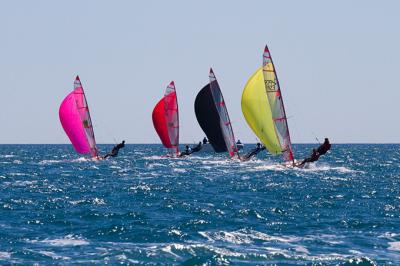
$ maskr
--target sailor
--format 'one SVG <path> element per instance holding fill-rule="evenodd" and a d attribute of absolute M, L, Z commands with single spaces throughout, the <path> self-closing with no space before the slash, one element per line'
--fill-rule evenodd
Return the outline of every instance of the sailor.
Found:
<path fill-rule="evenodd" d="M 317 150 L 317 152 L 321 155 L 327 154 L 325 153 L 330 150 L 331 146 L 330 142 L 329 142 L 328 138 L 325 138 L 325 139 L 324 143 L 319 146 Z"/>
<path fill-rule="evenodd" d="M 188 146 L 190 145 L 186 145 L 185 147 L 185 151 L 187 155 L 191 154 L 192 153 L 192 149 Z"/>
<path fill-rule="evenodd" d="M 208 142 L 208 140 L 205 136 L 203 139 L 203 144 L 207 144 Z"/>
<path fill-rule="evenodd" d="M 265 150 L 265 146 L 262 146 L 261 143 L 257 143 L 256 146 L 257 147 L 253 149 L 241 158 L 242 161 L 246 161 L 250 159 L 251 157 L 255 156 L 260 152 L 263 150 Z"/>
<path fill-rule="evenodd" d="M 313 149 L 311 154 L 310 157 L 304 159 L 298 166 L 302 166 L 306 163 L 313 162 L 317 161 L 319 159 L 320 155 L 316 149 Z"/>
<path fill-rule="evenodd" d="M 105 159 L 111 156 L 112 157 L 116 157 L 118 154 L 119 150 L 125 146 L 125 140 L 122 141 L 122 142 L 116 145 L 112 148 L 111 152 L 107 153 L 103 158 Z"/>
<path fill-rule="evenodd" d="M 192 148 L 192 153 L 197 152 L 201 150 L 203 146 L 203 143 L 201 142 L 199 142 L 196 146 Z"/>
<path fill-rule="evenodd" d="M 243 149 L 244 147 L 244 146 L 240 140 L 239 139 L 236 143 L 236 145 L 237 151 Z"/>
<path fill-rule="evenodd" d="M 186 145 L 185 147 L 185 151 L 181 152 L 179 156 L 179 157 L 183 157 L 191 154 L 192 153 L 192 149 L 188 146 L 190 145 Z"/>

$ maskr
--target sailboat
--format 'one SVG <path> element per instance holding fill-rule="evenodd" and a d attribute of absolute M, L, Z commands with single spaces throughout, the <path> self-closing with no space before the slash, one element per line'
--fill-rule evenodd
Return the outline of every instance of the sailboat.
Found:
<path fill-rule="evenodd" d="M 174 157 L 179 156 L 179 114 L 177 98 L 175 86 L 173 81 L 171 81 L 166 90 L 163 98 L 158 102 L 154 108 L 152 115 L 153 124 L 156 131 L 160 138 L 162 143 L 168 150 L 168 155 Z"/>
<path fill-rule="evenodd" d="M 263 56 L 263 66 L 258 69 L 251 77 L 245 86 L 242 96 L 241 105 L 243 114 L 249 126 L 271 154 L 275 155 L 282 154 L 285 162 L 294 165 L 294 158 L 288 125 L 279 82 L 269 49 L 266 45 Z"/>
<path fill-rule="evenodd" d="M 98 158 L 98 150 L 96 146 L 96 142 L 90 114 L 84 90 L 78 75 L 74 82 L 74 90 L 65 97 L 60 106 L 59 111 L 59 117 L 63 128 L 77 153 L 82 154 L 90 154 L 94 158 Z"/>
<path fill-rule="evenodd" d="M 202 88 L 196 97 L 194 107 L 197 120 L 200 126 L 206 135 L 215 152 L 219 153 L 222 152 L 228 152 L 230 157 L 233 157 L 237 149 L 235 139 L 230 120 L 223 96 L 213 70 L 210 68 L 209 77 L 209 83 Z"/>

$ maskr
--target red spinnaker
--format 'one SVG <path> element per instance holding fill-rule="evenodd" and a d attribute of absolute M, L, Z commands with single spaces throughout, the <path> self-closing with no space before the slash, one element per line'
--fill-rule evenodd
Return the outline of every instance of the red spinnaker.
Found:
<path fill-rule="evenodd" d="M 156 131 L 159 136 L 162 143 L 165 147 L 169 149 L 170 155 L 177 155 L 179 152 L 179 123 L 178 106 L 176 92 L 174 82 L 172 81 L 167 88 L 164 96 L 156 105 L 153 111 L 152 116 L 153 124 Z"/>

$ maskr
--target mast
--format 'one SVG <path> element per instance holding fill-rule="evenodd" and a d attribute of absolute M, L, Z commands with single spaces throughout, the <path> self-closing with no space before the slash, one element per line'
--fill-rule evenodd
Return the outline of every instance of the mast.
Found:
<path fill-rule="evenodd" d="M 229 154 L 232 157 L 237 150 L 236 143 L 229 115 L 221 90 L 214 73 L 211 67 L 210 69 L 209 75 L 210 83 L 210 87 L 211 91 L 214 101 L 214 103 L 218 111 L 220 119 L 220 125 Z"/>
<path fill-rule="evenodd" d="M 270 102 L 270 106 L 272 110 L 272 114 L 275 125 L 275 130 L 281 145 L 285 160 L 290 161 L 294 164 L 294 159 L 288 124 L 281 91 L 279 82 L 275 67 L 267 45 L 266 46 L 263 55 L 263 70 L 265 86 L 268 98 Z M 272 71 L 274 80 L 270 80 L 266 78 Z M 279 122 L 283 124 L 283 130 L 287 132 L 281 132 L 282 128 L 278 127 Z M 278 113 L 274 112 L 274 107 L 278 106 Z M 273 104 L 276 100 L 279 104 Z M 282 133 L 284 134 L 282 137 Z"/>
<path fill-rule="evenodd" d="M 74 88 L 63 100 L 59 108 L 59 119 L 64 130 L 71 142 L 76 152 L 80 154 L 90 154 L 95 158 L 98 154 L 95 138 L 90 115 L 85 94 L 78 75 L 74 82 Z"/>
<path fill-rule="evenodd" d="M 155 106 L 152 113 L 152 118 L 154 127 L 164 147 L 168 149 L 169 155 L 174 156 L 179 155 L 179 121 L 178 106 L 176 92 L 173 80 L 166 89 L 164 95 L 158 102 Z"/>
<path fill-rule="evenodd" d="M 81 107 L 79 102 L 77 100 L 77 108 L 80 109 L 84 109 L 85 113 L 83 114 L 87 115 L 87 120 L 86 117 L 82 117 L 82 112 L 79 111 L 81 118 L 83 126 L 87 135 L 87 137 L 90 147 L 92 157 L 97 157 L 98 155 L 98 150 L 96 144 L 95 136 L 92 122 L 89 108 L 84 90 L 79 77 L 77 74 L 75 81 L 74 82 L 74 89 L 75 91 L 80 88 L 82 90 L 83 102 L 83 106 Z"/>
<path fill-rule="evenodd" d="M 172 147 L 171 149 L 171 153 L 175 154 L 175 155 L 179 153 L 179 115 L 177 98 L 175 86 L 172 80 L 166 89 L 164 97 L 164 105 L 166 121 L 166 124 L 170 141 Z"/>

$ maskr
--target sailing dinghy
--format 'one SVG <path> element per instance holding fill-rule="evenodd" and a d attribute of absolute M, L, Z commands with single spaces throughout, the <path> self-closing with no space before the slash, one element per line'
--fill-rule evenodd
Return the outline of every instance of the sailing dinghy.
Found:
<path fill-rule="evenodd" d="M 268 48 L 266 45 L 263 56 L 263 66 L 256 71 L 250 78 L 245 86 L 242 96 L 241 104 L 243 114 L 249 126 L 271 154 L 275 155 L 282 154 L 285 163 L 295 165 L 293 152 L 287 120 L 281 90 L 275 68 Z"/>
<path fill-rule="evenodd" d="M 223 96 L 213 70 L 210 68 L 209 79 L 209 83 L 200 90 L 196 97 L 194 106 L 196 117 L 200 126 L 206 135 L 215 152 L 219 153 L 222 152 L 228 152 L 230 157 L 233 157 L 237 150 L 236 143 L 230 120 Z"/>
<path fill-rule="evenodd" d="M 168 156 L 175 157 L 179 155 L 179 117 L 177 97 L 174 82 L 172 81 L 167 88 L 165 92 L 164 96 L 156 105 L 153 111 L 152 116 L 153 124 L 156 131 L 159 136 L 162 143 L 168 150 Z"/>
<path fill-rule="evenodd" d="M 64 98 L 59 109 L 59 117 L 63 128 L 77 153 L 82 154 L 90 154 L 94 158 L 98 159 L 98 150 L 96 146 L 96 142 L 91 119 L 89 109 L 84 90 L 80 81 L 79 76 L 77 76 L 74 82 L 74 90 Z"/>

